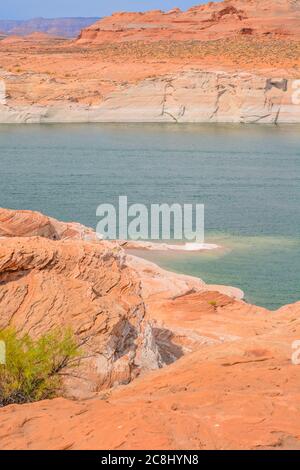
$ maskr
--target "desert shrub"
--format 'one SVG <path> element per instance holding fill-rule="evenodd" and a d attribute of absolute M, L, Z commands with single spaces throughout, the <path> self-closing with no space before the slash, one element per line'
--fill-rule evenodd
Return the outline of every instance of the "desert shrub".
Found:
<path fill-rule="evenodd" d="M 33 339 L 27 334 L 21 336 L 17 334 L 16 329 L 8 328 L 0 331 L 0 340 L 5 344 L 6 354 L 5 364 L 0 364 L 0 406 L 4 406 L 16 403 L 21 404 L 56 397 L 62 390 L 62 375 L 66 368 L 73 367 L 77 364 L 80 355 L 76 342 L 72 333 L 69 329 L 63 331 L 57 330 L 50 331 L 42 336 L 38 339 Z"/>

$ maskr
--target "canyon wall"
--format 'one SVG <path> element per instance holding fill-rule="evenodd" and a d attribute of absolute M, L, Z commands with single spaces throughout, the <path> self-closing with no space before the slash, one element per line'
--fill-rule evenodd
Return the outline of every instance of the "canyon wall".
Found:
<path fill-rule="evenodd" d="M 93 230 L 76 223 L 65 223 L 36 212 L 0 209 L 0 330 L 10 326 L 36 337 L 54 328 L 71 328 L 83 353 L 75 373 L 71 370 L 64 382 L 66 397 L 86 398 L 104 389 L 129 382 L 145 373 L 162 367 L 178 358 L 176 353 L 179 349 L 172 345 L 168 336 L 172 335 L 149 311 L 153 300 L 164 300 L 192 292 L 223 292 L 233 299 L 243 297 L 239 289 L 223 286 L 208 286 L 200 279 L 167 272 L 153 264 L 126 254 L 118 242 L 99 240 Z M 195 347 L 195 341 L 187 338 L 194 333 L 190 330 L 186 340 Z"/>
<path fill-rule="evenodd" d="M 10 36 L 0 41 L 0 123 L 102 122 L 222 122 L 245 123 L 300 123 L 300 0 L 268 0 L 264 2 L 256 0 L 225 0 L 196 6 L 184 12 L 176 8 L 166 13 L 158 10 L 142 13 L 116 13 L 84 28 L 75 40 L 55 38 L 37 32 L 28 36 Z"/>
<path fill-rule="evenodd" d="M 284 37 L 291 39 L 299 38 L 300 4 L 298 0 L 242 0 L 225 0 L 221 2 L 209 2 L 203 5 L 197 5 L 185 11 L 175 8 L 167 12 L 156 10 L 144 12 L 131 13 L 121 12 L 105 18 L 86 28 L 82 31 L 78 39 L 79 44 L 94 44 L 106 42 L 125 42 L 139 40 L 155 41 L 160 40 L 212 40 L 231 37 L 238 35 L 269 37 Z"/>
<path fill-rule="evenodd" d="M 69 397 L 76 398 L 88 397 L 101 389 L 128 382 L 147 370 L 158 368 L 163 364 L 161 360 L 150 323 L 146 316 L 145 306 L 141 295 L 139 281 L 132 269 L 126 265 L 123 252 L 103 243 L 96 245 L 88 242 L 72 241 L 54 241 L 38 237 L 27 238 L 0 238 L 0 329 L 11 326 L 34 337 L 39 337 L 43 332 L 58 328 L 71 328 L 81 349 L 82 355 L 75 372 L 72 368 L 64 379 L 65 392 Z"/>
<path fill-rule="evenodd" d="M 0 123 L 40 123 L 63 122 L 162 122 L 191 123 L 212 122 L 245 123 L 295 123 L 300 122 L 300 104 L 297 100 L 296 80 L 280 77 L 264 77 L 246 72 L 234 73 L 211 71 L 192 70 L 184 72 L 146 79 L 136 84 L 125 85 L 107 95 L 99 105 L 86 105 L 63 101 L 46 105 L 33 104 L 29 105 L 0 105 Z"/>
<path fill-rule="evenodd" d="M 86 240 L 84 235 L 90 231 L 77 224 L 66 224 L 38 213 L 0 209 L 0 327 L 13 326 L 19 331 L 37 337 L 55 327 L 72 327 L 83 354 L 78 367 L 70 371 L 65 382 L 65 398 L 0 408 L 0 435 L 1 449 L 109 449 L 113 450 L 152 449 L 300 449 L 299 339 L 300 335 L 300 303 L 283 307 L 274 313 L 220 292 L 220 286 L 207 286 L 202 280 L 164 271 L 154 264 L 130 255 L 112 242 Z"/>

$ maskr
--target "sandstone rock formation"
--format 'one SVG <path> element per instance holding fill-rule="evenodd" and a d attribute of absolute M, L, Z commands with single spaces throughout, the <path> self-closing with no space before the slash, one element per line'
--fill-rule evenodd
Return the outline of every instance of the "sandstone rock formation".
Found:
<path fill-rule="evenodd" d="M 116 243 L 92 239 L 90 230 L 88 240 L 81 225 L 62 223 L 38 213 L 0 209 L 0 329 L 12 324 L 21 332 L 29 332 L 33 337 L 56 326 L 71 326 L 84 353 L 79 365 L 65 380 L 66 395 L 77 398 L 94 397 L 90 400 L 70 401 L 64 398 L 28 405 L 10 406 L 0 410 L 0 441 L 2 449 L 225 449 L 300 448 L 299 364 L 300 355 L 292 344 L 300 338 L 300 303 L 284 307 L 274 313 L 239 300 L 240 292 L 231 288 L 205 285 L 201 280 L 166 272 L 153 264 L 128 254 Z"/>
<path fill-rule="evenodd" d="M 49 39 L 31 35 L 24 38 L 10 36 L 0 42 L 0 79 L 5 83 L 6 97 L 0 103 L 0 122 L 18 123 L 65 122 L 191 122 L 292 123 L 300 121 L 299 79 L 300 75 L 300 8 L 298 0 L 272 0 L 263 3 L 257 0 L 228 0 L 195 7 L 185 12 L 176 9 L 166 13 L 158 11 L 143 13 L 120 13 L 104 19 L 83 30 L 77 40 Z"/>
<path fill-rule="evenodd" d="M 12 210 L 0 208 L 0 237 L 30 237 L 37 236 L 47 238 L 53 240 L 63 240 L 67 239 L 92 241 L 97 240 L 95 233 L 90 229 L 78 223 L 65 223 L 37 212 L 22 210 Z"/>
<path fill-rule="evenodd" d="M 108 94 L 100 105 L 91 106 L 63 103 L 42 106 L 34 104 L 30 106 L 0 106 L 0 121 L 9 123 L 90 122 L 173 122 L 177 123 L 200 122 L 262 123 L 298 123 L 300 119 L 300 105 L 292 100 L 295 91 L 293 79 L 280 78 L 276 79 L 263 77 L 249 73 L 234 73 L 194 70 L 159 77 L 146 79 L 137 84 L 127 86 Z"/>
<path fill-rule="evenodd" d="M 75 222 L 65 223 L 44 215 L 38 212 L 22 210 L 15 210 L 0 208 L 0 238 L 19 237 L 33 237 L 37 236 L 54 240 L 79 240 L 99 243 L 100 235 L 95 233 L 92 229 Z M 178 295 L 182 295 L 193 290 L 199 291 L 204 289 L 211 290 L 211 286 L 207 286 L 202 280 L 186 275 L 180 275 L 165 271 L 152 263 L 135 256 L 127 256 L 126 261 L 132 269 L 136 271 L 141 283 L 143 294 L 145 298 L 150 294 L 163 292 L 166 297 L 172 297 Z M 123 247 L 126 252 L 130 252 L 137 249 L 147 251 L 150 245 L 152 251 L 155 248 L 153 243 L 138 241 L 125 241 L 116 240 L 101 243 L 112 250 L 121 252 Z M 242 299 L 244 295 L 240 289 L 228 286 L 212 286 L 213 289 L 238 299 Z M 156 243 L 157 249 L 160 250 L 166 249 L 166 245 L 162 244 Z"/>
<path fill-rule="evenodd" d="M 258 0 L 226 0 L 222 2 L 209 2 L 208 4 L 196 6 L 184 12 L 179 9 L 174 9 L 166 13 L 159 10 L 150 11 L 145 13 L 117 13 L 98 22 L 82 31 L 78 40 L 81 44 L 90 43 L 142 40 L 154 41 L 159 39 L 168 40 L 196 40 L 215 39 L 234 36 L 238 34 L 243 35 L 252 35 L 282 37 L 292 39 L 299 38 L 300 4 L 298 0 L 269 0 L 262 2 Z"/>
<path fill-rule="evenodd" d="M 215 449 L 300 449 L 299 366 L 291 364 L 291 342 L 300 335 L 300 304 L 296 305 L 285 311 L 264 315 L 264 327 L 255 324 L 262 319 L 260 313 L 252 313 L 252 327 L 248 337 L 236 337 L 235 341 L 206 345 L 203 349 L 183 357 L 172 365 L 158 372 L 153 372 L 125 387 L 100 394 L 96 399 L 85 402 L 73 402 L 61 399 L 29 405 L 7 407 L 0 411 L 1 424 L 0 439 L 2 449 L 114 449 L 118 450 L 131 449 Z M 198 314 L 198 321 L 203 321 L 203 326 L 210 321 L 211 311 L 206 311 Z M 243 326 L 241 309 L 240 330 L 248 331 L 250 315 Z M 222 323 L 222 311 L 218 309 L 218 314 Z"/>
<path fill-rule="evenodd" d="M 160 342 L 156 340 L 160 329 L 152 327 L 152 320 L 148 314 L 149 295 L 164 299 L 194 291 L 199 292 L 211 289 L 203 281 L 187 276 L 168 273 L 153 264 L 127 255 L 117 242 L 99 241 L 92 230 L 75 223 L 64 223 L 35 212 L 0 209 L 0 329 L 14 324 L 17 329 L 36 336 L 56 326 L 71 327 L 78 338 L 79 344 L 83 344 L 84 355 L 74 377 L 70 375 L 66 383 L 67 394 L 73 396 L 87 396 L 118 383 L 126 383 L 145 371 L 162 367 L 165 363 L 160 354 Z M 243 294 L 237 289 L 217 285 L 215 289 L 241 299 Z"/>
<path fill-rule="evenodd" d="M 127 383 L 145 370 L 160 367 L 161 361 L 153 336 L 151 325 L 145 318 L 145 307 L 141 296 L 139 282 L 134 273 L 124 262 L 122 254 L 103 243 L 95 245 L 88 242 L 72 241 L 51 241 L 44 238 L 29 238 L 0 239 L 0 329 L 12 325 L 18 330 L 36 336 L 55 327 L 71 327 L 82 346 L 83 354 L 80 365 L 75 371 L 71 370 L 66 381 L 67 395 L 77 397 L 88 396 L 97 391 L 121 383 Z"/>

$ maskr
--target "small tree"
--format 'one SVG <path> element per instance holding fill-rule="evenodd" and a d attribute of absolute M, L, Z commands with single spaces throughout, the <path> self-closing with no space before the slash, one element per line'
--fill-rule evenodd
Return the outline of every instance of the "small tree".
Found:
<path fill-rule="evenodd" d="M 78 362 L 80 356 L 76 342 L 71 330 L 69 329 L 62 331 L 56 329 L 45 334 L 38 339 L 34 340 L 27 334 L 19 336 L 14 328 L 8 328 L 0 331 L 0 339 L 5 345 L 5 364 L 0 364 L 0 406 L 5 406 L 11 404 L 21 404 L 55 397 L 62 390 L 62 372 L 68 367 L 74 367 Z"/>

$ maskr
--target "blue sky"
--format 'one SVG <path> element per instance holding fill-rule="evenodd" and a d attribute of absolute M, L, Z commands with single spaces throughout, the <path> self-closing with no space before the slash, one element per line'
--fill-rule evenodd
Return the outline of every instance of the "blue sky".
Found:
<path fill-rule="evenodd" d="M 40 17 L 83 16 L 104 16 L 109 14 L 114 11 L 126 10 L 137 11 L 141 11 L 151 9 L 158 9 L 167 10 L 176 6 L 182 9 L 186 9 L 197 4 L 206 3 L 205 0 L 150 0 L 139 1 L 119 0 L 52 0 L 48 1 L 42 0 L 12 0 L 6 1 L 2 0 L 0 8 L 0 19 L 28 19 L 34 17 Z"/>

